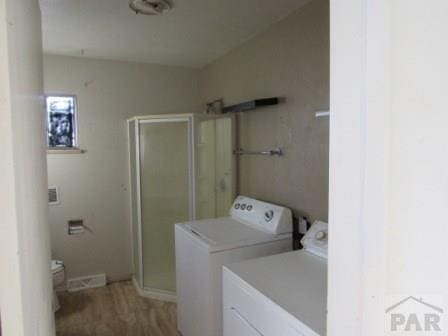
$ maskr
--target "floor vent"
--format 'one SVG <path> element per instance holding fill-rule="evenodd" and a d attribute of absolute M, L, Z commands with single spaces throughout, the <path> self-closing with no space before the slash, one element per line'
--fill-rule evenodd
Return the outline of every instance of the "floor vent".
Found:
<path fill-rule="evenodd" d="M 48 190 L 48 204 L 51 205 L 56 205 L 60 204 L 59 195 L 59 191 L 57 187 L 49 187 Z"/>
<path fill-rule="evenodd" d="M 107 283 L 106 278 L 106 274 L 97 274 L 99 275 L 95 275 L 68 279 L 67 286 L 67 288 L 69 292 L 73 292 L 91 288 L 95 288 L 102 287 L 106 286 Z"/>

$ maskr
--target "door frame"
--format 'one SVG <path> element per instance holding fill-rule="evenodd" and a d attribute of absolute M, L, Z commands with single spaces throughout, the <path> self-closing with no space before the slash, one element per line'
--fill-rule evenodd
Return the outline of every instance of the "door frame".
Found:
<path fill-rule="evenodd" d="M 389 178 L 391 131 L 391 59 L 392 51 L 391 42 L 392 28 L 391 17 L 393 2 L 386 0 L 331 0 L 330 5 L 331 76 L 330 83 L 330 166 L 329 211 L 330 234 L 329 249 L 327 336 L 351 336 L 384 334 L 384 308 L 383 301 L 385 281 L 387 225 L 389 221 Z"/>

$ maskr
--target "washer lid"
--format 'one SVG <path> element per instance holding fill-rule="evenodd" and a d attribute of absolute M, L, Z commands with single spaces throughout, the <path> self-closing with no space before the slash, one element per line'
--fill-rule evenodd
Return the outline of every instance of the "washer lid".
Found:
<path fill-rule="evenodd" d="M 229 217 L 223 217 L 225 218 L 210 219 L 188 222 L 189 223 L 180 224 L 187 230 L 201 240 L 210 250 L 214 252 L 246 246 L 254 245 L 255 244 L 288 238 L 291 235 L 278 235 L 270 234 L 247 225 Z"/>
<path fill-rule="evenodd" d="M 52 260 L 51 263 L 51 267 L 52 273 L 56 273 L 64 269 L 64 265 L 62 261 L 58 260 Z"/>
<path fill-rule="evenodd" d="M 287 313 L 285 317 L 285 322 L 290 322 L 293 327 L 297 325 L 298 335 L 326 335 L 327 285 L 327 260 L 301 250 L 240 262 L 224 266 L 224 273 L 231 276 L 238 285 L 244 289 L 250 287 L 256 290 L 261 295 L 256 295 L 255 300 L 268 301 L 270 311 L 280 310 Z M 246 289 L 249 294 L 253 292 Z"/>

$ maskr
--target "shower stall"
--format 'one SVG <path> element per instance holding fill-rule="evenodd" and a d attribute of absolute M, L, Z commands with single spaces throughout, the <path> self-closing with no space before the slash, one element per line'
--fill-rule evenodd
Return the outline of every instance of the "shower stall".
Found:
<path fill-rule="evenodd" d="M 128 120 L 131 216 L 133 259 L 133 280 L 141 295 L 169 301 L 175 300 L 175 267 L 174 224 L 197 219 L 225 216 L 235 196 L 235 161 L 233 153 L 234 144 L 234 118 L 227 115 L 217 116 L 186 114 L 137 117 Z"/>

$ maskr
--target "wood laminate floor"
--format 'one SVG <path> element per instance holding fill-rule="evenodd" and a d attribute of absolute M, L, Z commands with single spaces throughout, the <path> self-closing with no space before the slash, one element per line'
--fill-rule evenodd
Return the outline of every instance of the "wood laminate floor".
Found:
<path fill-rule="evenodd" d="M 56 324 L 57 336 L 178 336 L 176 322 L 176 304 L 139 297 L 135 289 L 130 281 L 111 284 L 105 287 L 70 293 L 66 292 L 58 293 L 61 308 L 56 314 Z"/>

